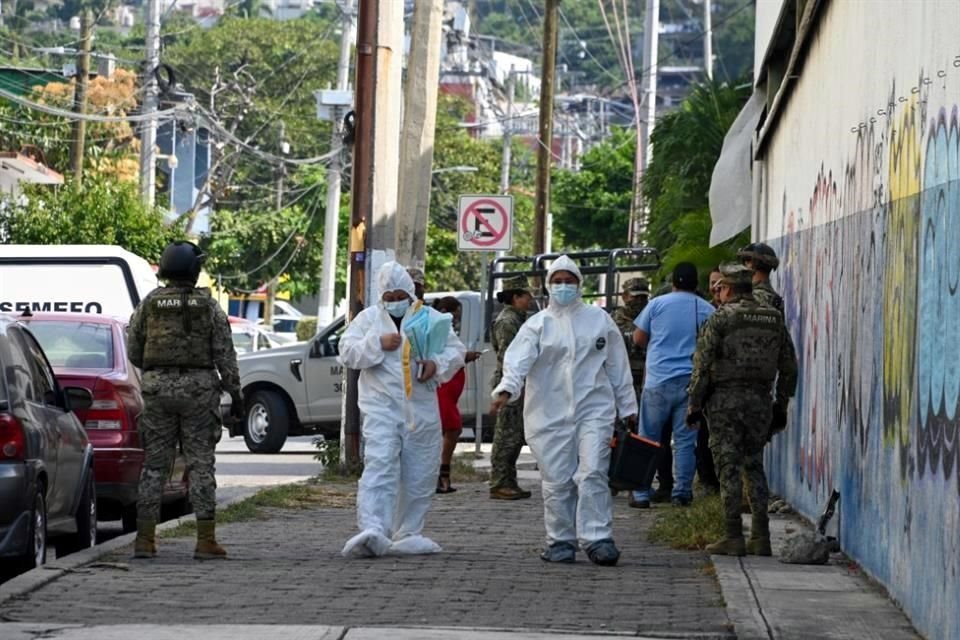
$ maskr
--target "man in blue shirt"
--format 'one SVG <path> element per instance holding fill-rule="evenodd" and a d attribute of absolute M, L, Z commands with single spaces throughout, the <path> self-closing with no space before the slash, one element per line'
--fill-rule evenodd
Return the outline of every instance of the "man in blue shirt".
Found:
<path fill-rule="evenodd" d="M 687 427 L 685 420 L 688 399 L 686 390 L 692 373 L 692 357 L 695 350 L 699 328 L 714 311 L 713 306 L 696 294 L 698 275 L 695 265 L 685 262 L 677 265 L 672 274 L 672 292 L 652 299 L 635 322 L 634 342 L 647 349 L 646 370 L 640 408 L 640 430 L 645 437 L 658 442 L 665 426 L 671 425 L 675 480 L 671 498 L 672 505 L 686 506 L 692 502 L 692 486 L 696 463 L 697 430 Z M 634 505 L 642 508 L 650 508 L 650 487 L 634 492 Z"/>

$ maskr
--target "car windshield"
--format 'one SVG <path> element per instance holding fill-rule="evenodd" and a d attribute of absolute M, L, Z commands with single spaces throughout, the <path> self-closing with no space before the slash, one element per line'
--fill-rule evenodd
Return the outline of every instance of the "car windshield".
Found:
<path fill-rule="evenodd" d="M 73 369 L 108 369 L 113 367 L 114 357 L 112 326 L 108 324 L 83 322 L 55 321 L 34 321 L 29 323 L 30 330 L 39 342 L 52 366 Z"/>
<path fill-rule="evenodd" d="M 253 336 L 251 333 L 241 332 L 234 330 L 232 334 L 232 338 L 235 349 L 238 354 L 253 352 L 254 347 Z"/>

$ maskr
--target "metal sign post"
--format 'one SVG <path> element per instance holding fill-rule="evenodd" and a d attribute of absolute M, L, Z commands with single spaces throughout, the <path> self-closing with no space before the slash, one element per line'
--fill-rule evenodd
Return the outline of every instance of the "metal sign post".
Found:
<path fill-rule="evenodd" d="M 461 195 L 459 201 L 459 211 L 457 227 L 458 247 L 460 251 L 474 251 L 483 252 L 483 274 L 480 285 L 481 309 L 484 317 L 488 302 L 490 252 L 508 252 L 512 249 L 513 231 L 513 196 L 494 195 Z M 482 360 L 475 360 L 475 453 L 481 454 L 483 423 L 483 407 L 487 399 L 483 398 Z M 482 346 L 486 328 L 485 324 L 481 328 L 478 349 Z"/>
<path fill-rule="evenodd" d="M 475 387 L 476 391 L 475 408 L 475 451 L 477 455 L 481 454 L 484 407 L 486 403 L 490 402 L 490 398 L 484 398 L 484 387 L 482 357 L 474 361 L 475 369 Z M 490 261 L 490 253 L 484 253 L 483 270 L 481 279 L 480 298 L 480 306 L 481 314 L 485 317 L 486 302 L 488 273 Z M 475 349 L 480 352 L 483 344 L 486 326 L 480 326 L 478 343 Z"/>

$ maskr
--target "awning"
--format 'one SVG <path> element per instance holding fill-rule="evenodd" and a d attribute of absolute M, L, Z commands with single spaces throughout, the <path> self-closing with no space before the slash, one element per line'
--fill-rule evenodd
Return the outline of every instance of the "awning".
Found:
<path fill-rule="evenodd" d="M 712 222 L 710 241 L 712 247 L 737 235 L 751 225 L 752 197 L 752 139 L 765 105 L 765 95 L 756 89 L 725 136 L 720 157 L 714 167 L 709 193 L 709 205 Z"/>

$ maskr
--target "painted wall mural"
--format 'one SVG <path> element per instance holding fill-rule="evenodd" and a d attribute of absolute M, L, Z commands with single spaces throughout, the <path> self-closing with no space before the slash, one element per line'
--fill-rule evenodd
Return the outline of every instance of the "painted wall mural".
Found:
<path fill-rule="evenodd" d="M 844 549 L 885 585 L 924 634 L 936 638 L 960 638 L 960 484 L 960 106 L 960 100 L 932 103 L 929 73 L 920 72 L 919 79 L 902 87 L 892 82 L 887 106 L 851 131 L 847 160 L 836 167 L 824 160 L 808 194 L 777 194 L 784 236 L 770 241 L 784 261 L 774 280 L 783 295 L 788 325 L 797 345 L 801 376 L 797 397 L 791 405 L 791 426 L 769 449 L 767 461 L 771 485 L 811 518 L 820 513 L 832 488 L 842 491 L 839 530 Z"/>

